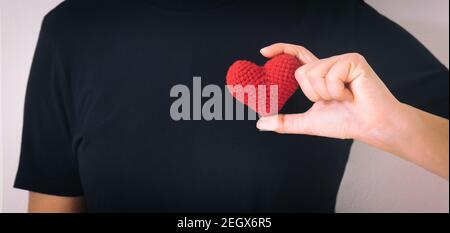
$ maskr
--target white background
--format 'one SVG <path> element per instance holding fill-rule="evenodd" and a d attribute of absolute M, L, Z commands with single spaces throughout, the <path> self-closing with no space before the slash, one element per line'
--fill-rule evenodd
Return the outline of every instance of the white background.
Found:
<path fill-rule="evenodd" d="M 26 210 L 26 192 L 19 190 L 11 189 L 17 167 L 20 145 L 23 105 L 25 89 L 30 66 L 42 18 L 50 10 L 62 0 L 0 0 L 0 75 L 0 110 L 0 178 L 0 209 L 5 212 L 22 212 Z M 339 192 L 336 211 L 341 212 L 449 212 L 449 186 L 448 182 L 409 163 L 392 156 L 356 142 L 353 147 L 342 184 Z M 449 0 L 368 0 L 367 2 L 384 14 L 404 27 L 414 35 L 431 50 L 448 68 L 449 56 Z"/>

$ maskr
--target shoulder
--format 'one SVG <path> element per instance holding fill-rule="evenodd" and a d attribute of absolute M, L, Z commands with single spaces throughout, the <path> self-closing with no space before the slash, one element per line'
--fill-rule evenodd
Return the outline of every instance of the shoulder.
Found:
<path fill-rule="evenodd" d="M 77 15 L 83 14 L 81 10 L 83 7 L 83 3 L 87 8 L 86 1 L 82 0 L 65 0 L 47 13 L 44 17 L 43 21 L 43 25 L 47 29 L 52 29 L 56 30 L 65 25 L 77 18 Z"/>
<path fill-rule="evenodd" d="M 108 20 L 107 16 L 113 15 L 106 12 L 116 9 L 119 9 L 119 0 L 65 0 L 47 13 L 44 17 L 42 24 L 42 30 L 53 36 L 69 37 L 83 34 L 98 23 L 96 22 Z"/>
<path fill-rule="evenodd" d="M 41 36 L 46 39 L 51 41 L 57 47 L 60 49 L 69 49 L 74 52 L 83 47 L 86 42 L 93 41 L 99 38 L 106 34 L 105 30 L 113 30 L 107 27 L 109 25 L 113 25 L 116 21 L 117 12 L 121 11 L 121 5 L 125 5 L 125 1 L 115 0 L 65 0 L 51 10 L 44 16 L 41 27 Z"/>

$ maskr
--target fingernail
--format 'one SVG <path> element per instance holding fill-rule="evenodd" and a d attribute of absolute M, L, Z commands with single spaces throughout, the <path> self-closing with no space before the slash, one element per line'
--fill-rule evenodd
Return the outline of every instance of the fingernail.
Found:
<path fill-rule="evenodd" d="M 267 47 L 263 47 L 265 48 L 260 49 L 260 53 L 264 53 L 264 49 L 265 51 Z"/>
<path fill-rule="evenodd" d="M 258 120 L 257 125 L 256 127 L 261 131 L 275 131 L 277 128 L 277 122 L 275 118 L 271 117 L 263 117 Z"/>

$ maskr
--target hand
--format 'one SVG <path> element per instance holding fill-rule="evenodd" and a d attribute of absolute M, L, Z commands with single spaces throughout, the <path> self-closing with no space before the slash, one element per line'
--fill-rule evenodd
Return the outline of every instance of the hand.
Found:
<path fill-rule="evenodd" d="M 363 56 L 353 53 L 335 56 L 323 59 L 319 59 L 306 49 L 300 46 L 278 43 L 262 49 L 260 53 L 269 58 L 282 53 L 294 55 L 304 64 L 296 71 L 295 76 L 305 96 L 314 103 L 310 109 L 303 113 L 262 117 L 257 123 L 257 128 L 263 131 L 274 131 L 278 133 L 301 134 L 320 136 L 342 139 L 353 139 L 358 140 L 404 158 L 448 179 L 449 151 L 449 127 L 448 120 L 422 111 L 400 102 L 391 93 L 367 62 Z"/>
<path fill-rule="evenodd" d="M 344 139 L 354 139 L 367 140 L 369 135 L 376 135 L 380 130 L 380 126 L 385 125 L 396 109 L 401 105 L 391 93 L 361 55 L 354 53 L 335 56 L 320 60 L 304 47 L 287 44 L 275 44 L 261 50 L 262 54 L 269 58 L 281 53 L 287 53 L 297 57 L 304 64 L 296 71 L 295 76 L 303 92 L 314 104 L 306 113 L 283 115 L 261 118 L 258 122 L 257 127 L 262 130 L 268 130 L 283 133 L 305 134 Z"/>

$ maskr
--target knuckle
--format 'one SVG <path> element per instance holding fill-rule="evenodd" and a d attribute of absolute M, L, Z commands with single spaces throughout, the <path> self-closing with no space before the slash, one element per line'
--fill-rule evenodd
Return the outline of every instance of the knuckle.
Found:
<path fill-rule="evenodd" d="M 346 55 L 346 56 L 349 60 L 357 62 L 363 61 L 365 60 L 364 56 L 358 53 L 349 53 L 347 54 Z"/>
<path fill-rule="evenodd" d="M 299 85 L 303 92 L 307 91 L 306 88 L 308 87 L 306 81 L 305 83 L 305 79 L 303 78 L 297 78 Z"/>
<path fill-rule="evenodd" d="M 325 80 L 327 84 L 328 84 L 334 81 L 336 78 L 334 75 L 327 74 L 325 77 Z"/>
<path fill-rule="evenodd" d="M 309 134 L 315 134 L 316 131 L 313 125 L 313 122 L 311 120 L 307 120 L 311 118 L 307 117 L 305 117 L 305 119 L 303 123 L 304 125 L 305 132 L 307 132 Z M 309 113 L 304 113 L 307 114 Z"/>
<path fill-rule="evenodd" d="M 315 94 L 311 94 L 309 97 L 309 99 L 313 102 L 317 102 L 321 99 L 320 98 L 319 96 Z"/>
<path fill-rule="evenodd" d="M 325 81 L 327 85 L 327 86 L 331 86 L 340 85 L 338 84 L 342 83 L 341 79 L 343 75 L 341 74 L 327 74 L 325 77 Z"/>
<path fill-rule="evenodd" d="M 309 73 L 308 73 L 307 77 L 311 84 L 312 85 L 317 85 L 321 84 L 321 80 L 319 79 L 323 79 L 321 76 L 320 78 L 316 72 L 311 72 Z"/>
<path fill-rule="evenodd" d="M 301 76 L 305 76 L 305 69 L 302 67 L 298 68 L 295 72 L 295 76 L 298 78 L 303 77 Z"/>
<path fill-rule="evenodd" d="M 304 50 L 307 49 L 303 46 L 299 45 L 295 46 L 298 47 L 296 48 L 300 50 Z"/>
<path fill-rule="evenodd" d="M 311 92 L 305 92 L 304 90 L 304 95 L 311 101 L 313 102 L 317 101 L 316 96 L 315 95 L 310 93 Z"/>
<path fill-rule="evenodd" d="M 338 87 L 338 79 L 336 76 L 328 75 L 325 78 L 326 85 L 329 92 L 329 94 L 332 98 L 336 99 L 337 98 L 342 94 L 342 90 Z"/>
<path fill-rule="evenodd" d="M 309 80 L 311 80 L 318 75 L 317 74 L 314 70 L 308 70 L 306 71 L 305 72 L 305 76 L 308 77 Z"/>
<path fill-rule="evenodd" d="M 329 91 L 330 96 L 334 99 L 339 99 L 343 94 L 343 89 L 340 89 L 334 88 Z"/>
<path fill-rule="evenodd" d="M 278 123 L 275 131 L 278 133 L 282 134 L 286 133 L 286 129 L 290 128 L 289 127 L 288 122 L 285 121 L 285 119 L 284 115 L 279 115 L 278 118 Z"/>

